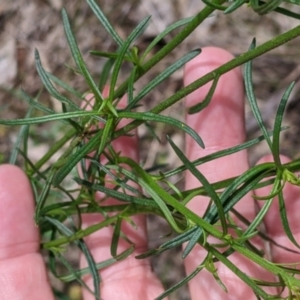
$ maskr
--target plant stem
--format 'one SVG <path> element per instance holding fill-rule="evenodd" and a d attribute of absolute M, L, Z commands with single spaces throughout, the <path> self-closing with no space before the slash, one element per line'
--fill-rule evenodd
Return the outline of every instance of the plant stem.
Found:
<path fill-rule="evenodd" d="M 75 135 L 77 131 L 73 128 L 72 128 L 58 141 L 51 147 L 48 151 L 35 165 L 36 170 L 39 170 L 55 153 L 63 147 L 63 145 Z M 29 175 L 33 175 L 32 173 Z"/>
<path fill-rule="evenodd" d="M 217 74 L 220 76 L 241 65 L 279 46 L 284 44 L 300 35 L 300 26 L 298 26 L 274 38 L 252 50 L 249 51 L 235 58 L 200 78 L 189 85 L 183 88 L 176 93 L 165 100 L 152 109 L 150 112 L 158 114 L 167 108 L 171 106 L 186 96 L 215 78 Z M 115 132 L 113 139 L 120 137 L 125 134 L 142 124 L 142 121 L 137 120 L 132 122 Z"/>
<path fill-rule="evenodd" d="M 135 77 L 135 81 L 141 77 L 160 61 L 172 51 L 188 37 L 203 21 L 213 13 L 215 9 L 211 7 L 207 6 L 201 11 L 197 14 L 189 24 L 184 27 L 182 31 L 175 36 L 170 42 L 159 51 L 148 61 L 143 65 L 138 70 Z M 123 95 L 127 90 L 129 78 L 115 91 L 115 98 Z M 216 0 L 215 3 L 218 4 L 223 4 L 227 0 Z"/>

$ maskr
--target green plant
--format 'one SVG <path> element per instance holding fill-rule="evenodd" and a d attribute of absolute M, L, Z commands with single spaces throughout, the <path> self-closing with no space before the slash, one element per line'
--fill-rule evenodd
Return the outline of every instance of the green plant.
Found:
<path fill-rule="evenodd" d="M 45 87 L 52 97 L 61 102 L 63 112 L 56 112 L 36 101 L 22 91 L 23 98 L 31 105 L 26 118 L 19 120 L 0 120 L 0 125 L 23 125 L 10 161 L 15 164 L 17 151 L 25 158 L 25 170 L 31 181 L 37 202 L 35 220 L 44 238 L 40 247 L 49 251 L 49 267 L 53 274 L 65 281 L 77 280 L 84 284 L 80 277 L 90 271 L 93 277 L 95 298 L 100 299 L 98 270 L 120 260 L 125 259 L 134 251 L 134 244 L 120 254 L 117 249 L 120 239 L 131 240 L 121 232 L 121 224 L 126 221 L 132 224 L 131 217 L 140 214 L 155 214 L 166 219 L 177 236 L 156 249 L 152 249 L 136 258 L 141 259 L 189 242 L 183 251 L 183 257 L 187 257 L 195 245 L 199 244 L 206 249 L 208 254 L 203 262 L 199 262 L 199 267 L 176 285 L 156 299 L 162 299 L 197 275 L 204 268 L 209 269 L 221 284 L 214 263 L 219 261 L 235 272 L 243 281 L 251 287 L 258 298 L 271 299 L 261 286 L 272 284 L 251 278 L 233 265 L 228 258 L 232 253 L 237 252 L 277 276 L 278 280 L 274 285 L 287 287 L 291 297 L 299 297 L 300 281 L 294 277 L 299 273 L 296 269 L 278 265 L 264 259 L 252 244 L 251 239 L 254 235 L 261 234 L 258 227 L 264 218 L 275 196 L 279 196 L 281 218 L 286 234 L 293 244 L 300 247 L 292 234 L 284 207 L 283 188 L 286 182 L 299 185 L 299 179 L 293 173 L 300 170 L 300 160 L 285 164 L 281 163 L 279 155 L 279 141 L 284 110 L 294 83 L 287 88 L 278 108 L 273 130 L 268 132 L 262 120 L 253 90 L 251 60 L 299 36 L 300 25 L 257 47 L 254 40 L 248 51 L 211 72 L 169 97 L 149 111 L 135 112 L 143 98 L 173 73 L 201 52 L 199 48 L 183 56 L 134 95 L 134 82 L 151 69 L 182 42 L 198 26 L 217 9 L 230 13 L 246 2 L 258 13 L 264 14 L 274 10 L 292 17 L 300 18 L 297 14 L 279 7 L 282 1 L 234 1 L 225 5 L 223 0 L 203 1 L 207 6 L 194 17 L 179 21 L 171 25 L 156 38 L 142 54 L 132 43 L 142 35 L 149 23 L 150 17 L 143 20 L 124 41 L 119 36 L 95 2 L 87 0 L 89 5 L 119 48 L 115 53 L 93 50 L 92 54 L 107 58 L 98 84 L 94 81 L 83 59 L 72 31 L 66 11 L 61 11 L 67 40 L 79 74 L 83 76 L 94 99 L 92 110 L 87 111 L 80 107 L 79 101 L 87 101 L 84 97 L 72 88 L 44 70 L 37 50 L 35 54 L 37 70 Z M 162 122 L 173 126 L 189 135 L 203 148 L 205 143 L 194 130 L 176 119 L 162 115 L 163 111 L 208 82 L 213 82 L 207 97 L 200 103 L 188 109 L 190 114 L 197 113 L 208 105 L 221 76 L 231 70 L 245 64 L 245 85 L 250 106 L 262 132 L 262 136 L 237 146 L 191 162 L 169 137 L 168 141 L 184 165 L 168 171 L 150 172 L 128 157 L 116 152 L 111 142 L 119 137 L 129 135 L 136 127 L 149 122 Z M 221 182 L 211 183 L 196 168 L 199 164 L 249 148 L 262 140 L 266 140 L 275 162 L 255 166 L 237 178 L 229 178 Z M 28 144 L 29 128 L 35 124 L 52 121 L 63 122 L 66 132 L 35 165 L 30 161 Z M 253 221 L 249 222 L 235 211 L 234 206 L 250 191 L 266 185 L 272 185 L 272 192 L 265 199 L 265 204 Z M 108 226 L 114 226 L 111 248 L 112 259 L 101 262 L 95 262 L 83 238 Z M 169 181 L 171 177 L 187 170 L 191 171 L 202 185 L 195 189 L 170 193 L 161 184 Z M 62 254 L 70 243 L 76 244 L 86 257 L 88 268 L 74 271 Z M 202 218 L 185 206 L 196 195 L 210 196 L 211 204 Z M 80 228 L 82 213 L 99 212 L 106 218 L 101 222 L 85 229 Z M 178 27 L 184 27 L 168 44 L 149 59 L 147 55 L 161 39 Z M 94 196 L 98 191 L 119 200 L 124 204 L 109 206 L 99 206 Z M 117 81 L 124 61 L 130 62 L 131 68 L 127 79 L 117 87 Z M 58 276 L 55 269 L 56 259 L 60 259 L 69 271 L 68 275 Z M 221 253 L 218 245 L 210 244 L 207 240 L 208 235 L 216 238 L 228 249 Z M 50 158 L 67 144 L 66 150 L 56 163 L 48 165 Z M 242 231 L 232 220 L 228 212 L 233 212 L 247 227 Z M 65 180 L 70 173 L 79 186 L 76 190 L 70 188 Z M 119 100 L 126 92 L 128 96 L 127 106 L 121 109 L 117 107 Z M 30 118 L 33 108 L 44 112 L 46 116 Z M 59 85 L 69 93 L 69 98 L 58 92 L 52 82 Z M 118 128 L 121 119 L 133 120 L 124 127 Z M 114 183 L 116 187 L 110 188 L 106 186 L 107 175 Z M 104 164 L 99 163 L 101 154 L 105 156 L 108 162 Z M 142 187 L 142 191 L 131 186 L 129 180 Z M 108 96 L 104 95 L 103 89 L 109 83 Z M 237 238 L 228 233 L 229 227 L 234 230 Z M 79 173 L 75 167 L 79 164 L 82 169 Z M 297 5 L 297 1 L 287 1 Z M 72 217 L 77 216 L 77 223 Z"/>

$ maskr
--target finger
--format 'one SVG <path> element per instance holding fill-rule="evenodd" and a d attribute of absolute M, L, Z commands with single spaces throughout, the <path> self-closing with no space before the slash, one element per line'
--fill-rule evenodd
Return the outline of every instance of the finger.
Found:
<path fill-rule="evenodd" d="M 112 266 L 101 270 L 100 274 L 102 280 L 100 288 L 102 299 L 149 299 L 153 299 L 163 292 L 162 285 L 153 273 L 148 259 L 142 260 L 135 259 L 135 256 L 144 252 L 147 250 L 147 237 L 146 218 L 143 216 L 136 216 L 132 218 L 138 229 L 134 229 L 130 224 L 123 222 L 122 227 L 122 231 L 135 245 L 135 251 L 128 257 L 124 260 L 116 263 Z M 100 262 L 105 260 L 111 258 L 110 249 L 111 241 L 113 233 L 113 227 L 107 227 L 87 237 L 85 240 L 96 262 Z M 138 152 L 138 144 L 136 131 L 133 136 L 124 136 L 113 141 L 112 145 L 116 152 L 120 152 L 122 156 L 126 156 L 136 161 L 139 161 Z M 83 228 L 88 227 L 103 220 L 103 216 L 99 214 L 93 214 L 89 215 L 85 215 L 83 219 Z M 121 239 L 118 246 L 118 253 L 122 252 L 130 246 L 124 239 Z M 95 298 L 92 295 L 84 290 L 84 300 L 91 300 Z M 103 205 L 116 205 L 117 201 L 113 199 L 108 199 Z M 84 278 L 87 284 L 92 288 L 92 279 L 90 275 Z M 123 98 L 119 104 L 119 107 L 126 107 L 126 98 Z M 86 268 L 86 261 L 82 256 L 81 266 Z M 126 121 L 122 120 L 119 125 L 120 128 L 126 125 Z M 133 183 L 128 183 L 134 187 L 139 188 Z"/>
<path fill-rule="evenodd" d="M 54 299 L 49 283 L 44 262 L 39 250 L 39 246 L 40 240 L 38 230 L 34 223 L 34 201 L 29 181 L 20 169 L 11 165 L 2 165 L 0 168 L 0 262 L 0 299 L 43 299 L 47 300 Z"/>
<path fill-rule="evenodd" d="M 294 245 L 287 236 L 282 225 L 278 198 L 275 198 L 271 207 L 265 217 L 264 222 L 266 232 L 268 236 L 278 244 L 283 246 L 288 249 L 297 251 L 298 253 L 290 252 L 271 243 L 271 251 L 270 255 L 272 260 L 277 263 L 293 263 L 299 261 L 299 248 Z M 286 213 L 287 214 L 290 228 L 296 241 L 300 244 L 299 210 L 300 208 L 300 190 L 299 186 L 293 185 L 287 182 L 283 190 Z M 255 191 L 256 196 L 267 196 L 270 192 L 271 187 L 265 187 Z M 270 155 L 259 160 L 258 164 L 274 161 Z M 287 163 L 291 160 L 284 156 L 281 156 L 281 163 Z M 265 203 L 259 200 L 257 205 L 261 206 Z"/>
<path fill-rule="evenodd" d="M 188 158 L 192 160 L 244 142 L 245 138 L 244 103 L 244 92 L 241 71 L 237 68 L 223 75 L 220 79 L 210 104 L 201 112 L 191 115 L 187 115 L 187 124 L 197 131 L 204 141 L 205 149 L 201 149 L 188 135 L 186 139 L 186 149 Z M 192 299 L 256 299 L 251 291 L 239 278 L 223 265 L 217 263 L 218 274 L 228 290 L 227 295 L 214 280 L 212 275 L 206 271 L 201 271 L 198 281 L 197 277 L 189 283 Z M 198 167 L 210 182 L 214 182 L 239 175 L 248 169 L 247 151 L 241 151 L 236 153 L 204 164 Z M 185 86 L 233 58 L 231 54 L 221 49 L 210 47 L 202 49 L 202 53 L 193 60 L 187 64 L 185 71 Z M 185 260 L 186 272 L 190 273 L 200 264 L 206 255 L 206 251 L 198 245 Z M 260 270 L 247 262 L 239 254 L 233 254 L 229 259 L 246 273 L 260 278 Z M 255 212 L 253 202 L 249 194 L 234 207 L 248 219 L 253 219 Z M 211 84 L 207 84 L 186 97 L 186 106 L 190 107 L 202 101 L 208 93 Z M 188 207 L 201 216 L 206 209 L 209 199 L 205 197 L 196 197 L 189 203 Z M 200 185 L 199 181 L 187 171 L 186 178 L 186 189 L 191 189 Z"/>

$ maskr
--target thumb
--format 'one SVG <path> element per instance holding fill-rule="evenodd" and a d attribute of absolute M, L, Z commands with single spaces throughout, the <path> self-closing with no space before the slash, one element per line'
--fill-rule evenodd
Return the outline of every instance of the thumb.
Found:
<path fill-rule="evenodd" d="M 35 225 L 33 220 L 34 210 L 34 201 L 30 184 L 24 173 L 17 167 L 10 165 L 2 165 L 0 168 L 0 267 L 0 299 L 12 299 L 16 300 L 27 299 L 41 299 L 50 300 L 54 299 L 48 279 L 44 262 L 39 250 L 39 246 L 40 240 L 38 230 Z"/>

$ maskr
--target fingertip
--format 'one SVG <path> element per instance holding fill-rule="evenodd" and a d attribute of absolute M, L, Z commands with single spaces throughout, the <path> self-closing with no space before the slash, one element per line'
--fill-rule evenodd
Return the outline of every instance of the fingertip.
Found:
<path fill-rule="evenodd" d="M 199 133 L 205 144 L 205 151 L 201 151 L 202 155 L 210 154 L 211 150 L 217 151 L 243 142 L 245 138 L 244 96 L 244 88 L 243 79 L 240 68 L 236 68 L 220 76 L 214 93 L 208 106 L 196 114 L 188 114 L 186 117 L 187 124 Z M 189 62 L 185 68 L 184 83 L 187 85 L 223 65 L 232 59 L 233 55 L 224 49 L 213 47 L 206 47 L 202 49 L 202 53 Z M 212 80 L 186 97 L 186 107 L 188 108 L 204 101 L 212 84 Z M 190 158 L 199 155 L 199 150 L 191 139 L 187 136 L 186 142 L 187 153 Z"/>
<path fill-rule="evenodd" d="M 18 202 L 18 207 L 24 206 L 29 207 L 32 212 L 34 208 L 34 204 L 31 186 L 29 181 L 25 173 L 18 167 L 14 165 L 6 164 L 2 164 L 4 165 L 0 165 L 0 200 L 1 198 L 0 205 L 9 208 L 22 197 L 22 202 Z"/>
<path fill-rule="evenodd" d="M 13 165 L 5 164 L 0 166 L 0 244 L 0 299 L 54 299 L 43 259 L 39 252 L 39 232 L 33 221 L 34 210 L 34 200 L 30 183 L 25 173 L 18 167 Z"/>
<path fill-rule="evenodd" d="M 18 177 L 26 177 L 26 176 L 22 170 L 18 167 L 14 165 L 8 164 L 4 164 L 0 165 L 0 178 L 3 179 L 2 176 L 9 177 L 4 174 L 9 174 L 13 173 Z"/>
<path fill-rule="evenodd" d="M 0 249 L 0 259 L 9 258 L 37 251 L 39 246 L 39 234 L 33 220 L 34 214 L 34 200 L 30 183 L 25 173 L 19 168 L 13 165 L 9 165 L 5 164 L 0 166 L 0 228 L 6 229 L 0 231 L 0 238 L 1 242 Z"/>
<path fill-rule="evenodd" d="M 226 50 L 222 48 L 214 47 L 201 47 L 201 53 L 191 60 L 185 65 L 185 76 L 184 81 L 185 85 L 192 83 L 197 77 L 202 76 L 208 73 L 213 70 L 213 69 L 234 58 L 232 54 Z M 195 75 L 196 72 L 196 77 Z"/>
<path fill-rule="evenodd" d="M 190 84 L 196 80 L 209 73 L 222 65 L 233 59 L 235 57 L 229 52 L 221 48 L 213 47 L 204 47 L 199 55 L 192 60 L 186 64 L 185 68 L 184 77 L 184 85 L 186 86 Z M 230 94 L 239 92 L 243 97 L 243 88 L 241 84 L 242 78 L 242 74 L 240 68 L 236 68 L 221 76 L 218 86 L 214 94 L 214 97 L 218 97 L 221 92 L 222 96 L 228 98 L 228 94 L 231 98 L 236 98 Z M 186 106 L 189 107 L 194 105 L 202 101 L 201 96 L 205 97 L 212 83 L 209 83 L 187 96 L 186 102 Z"/>

